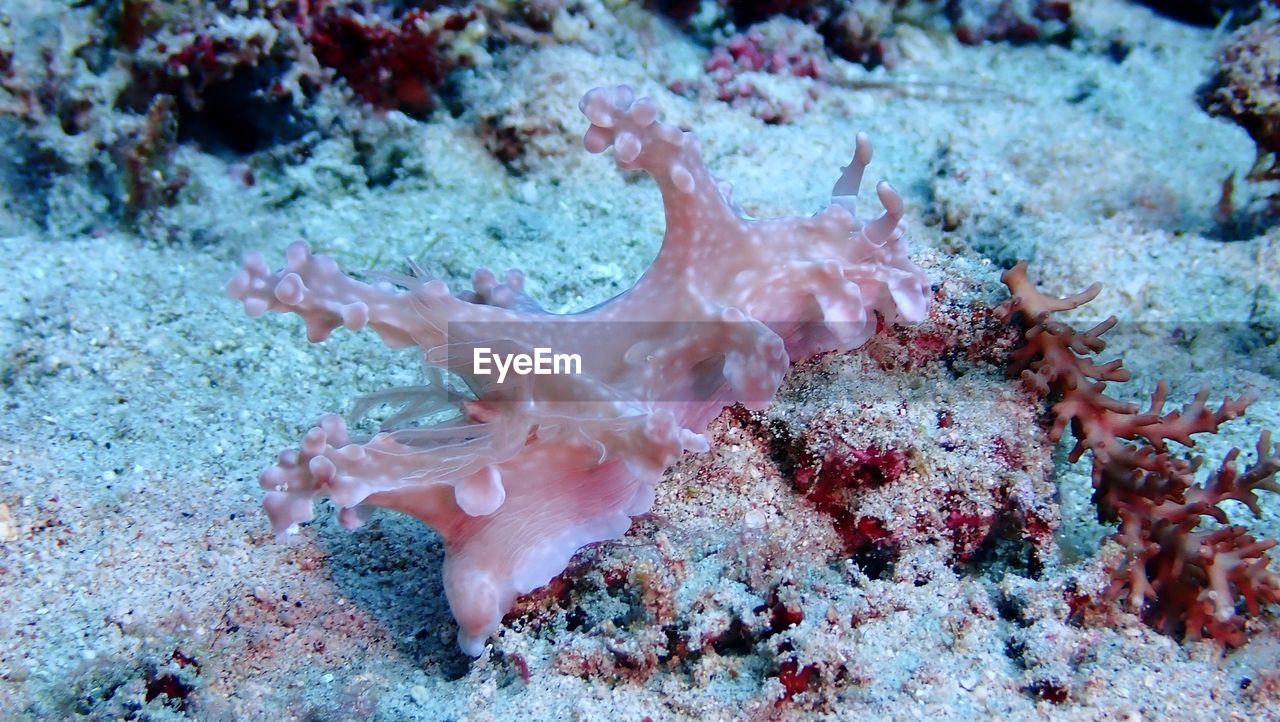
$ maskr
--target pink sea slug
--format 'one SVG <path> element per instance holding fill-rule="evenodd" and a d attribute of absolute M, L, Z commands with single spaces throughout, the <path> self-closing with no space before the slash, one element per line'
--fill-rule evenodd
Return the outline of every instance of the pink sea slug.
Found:
<path fill-rule="evenodd" d="M 391 348 L 418 347 L 435 384 L 374 397 L 406 404 L 380 432 L 364 442 L 352 440 L 341 417 L 327 415 L 263 474 L 264 505 L 278 536 L 313 518 L 313 501 L 326 495 L 342 508 L 338 518 L 348 528 L 358 527 L 368 507 L 380 506 L 411 514 L 434 528 L 445 539 L 444 584 L 463 652 L 478 656 L 517 597 L 548 583 L 585 544 L 619 538 L 653 503 L 664 470 L 686 451 L 707 451 L 704 430 L 725 406 L 736 402 L 759 409 L 773 397 L 790 363 L 823 351 L 856 349 L 872 336 L 879 322 L 917 322 L 925 316 L 930 290 L 925 274 L 907 257 L 900 196 L 884 181 L 876 187 L 884 214 L 866 223 L 854 213 L 858 189 L 872 152 L 869 139 L 859 133 L 853 160 L 833 187 L 832 205 L 808 218 L 749 219 L 703 164 L 694 135 L 656 120 L 656 103 L 621 87 L 588 91 L 579 106 L 590 122 L 584 146 L 595 154 L 613 146 L 619 168 L 644 170 L 658 182 L 666 209 L 666 233 L 657 258 L 631 289 L 582 313 L 549 315 L 524 292 L 522 275 L 512 270 L 501 280 L 485 269 L 473 275 L 473 290 L 456 294 L 420 270 L 371 285 L 344 274 L 332 258 L 312 254 L 302 241 L 288 247 L 284 269 L 271 271 L 260 254 L 251 253 L 226 289 L 252 315 L 291 311 L 305 319 L 310 341 L 320 342 L 338 327 L 373 330 Z M 541 349 L 581 359 L 579 373 L 519 374 L 513 365 L 501 384 L 491 361 Z"/>

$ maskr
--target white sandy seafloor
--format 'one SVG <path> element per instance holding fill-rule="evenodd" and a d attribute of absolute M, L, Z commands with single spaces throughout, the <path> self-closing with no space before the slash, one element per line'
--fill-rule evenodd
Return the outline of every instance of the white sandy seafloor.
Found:
<path fill-rule="evenodd" d="M 903 64 L 862 88 L 830 88 L 793 124 L 770 126 L 719 102 L 694 103 L 663 90 L 672 80 L 697 74 L 705 51 L 635 8 L 595 9 L 598 27 L 569 42 L 536 49 L 517 47 L 462 82 L 462 118 L 369 120 L 379 142 L 409 153 L 396 182 L 371 186 L 349 135 L 322 139 L 306 159 L 264 173 L 247 189 L 223 160 L 184 147 L 180 160 L 195 171 L 182 201 L 162 217 L 174 238 L 162 241 L 125 234 L 87 210 L 78 233 L 22 214 L 9 183 L 0 228 L 7 272 L 0 286 L 0 360 L 4 408 L 0 434 L 0 609 L 0 719 L 98 718 L 531 720 L 946 719 L 1280 720 L 1280 629 L 1274 616 L 1252 624 L 1253 642 L 1233 652 L 1163 637 L 1126 612 L 1069 624 L 1063 585 L 1096 591 L 1105 585 L 1085 463 L 1073 469 L 1047 446 L 1033 406 L 995 367 L 885 371 L 858 353 L 822 360 L 794 373 L 765 419 L 787 429 L 831 422 L 855 438 L 921 450 L 909 480 L 871 500 L 888 517 L 910 515 L 939 484 L 992 470 L 991 438 L 1018 439 L 1029 487 L 1062 521 L 1046 570 L 953 565 L 929 543 L 906 551 L 880 579 L 842 558 L 829 519 L 811 508 L 736 416 L 716 422 L 712 453 L 680 462 L 660 488 L 657 506 L 624 540 L 580 552 L 559 591 L 522 603 L 480 659 L 461 656 L 440 584 L 440 540 L 417 521 L 385 512 L 355 534 L 339 529 L 327 503 L 289 545 L 272 542 L 256 476 L 324 412 L 348 410 L 355 395 L 416 381 L 414 356 L 347 333 L 310 346 L 296 318 L 249 319 L 220 290 L 248 248 L 278 263 L 287 244 L 301 237 L 356 269 L 410 257 L 457 282 L 477 266 L 524 268 L 535 296 L 557 311 L 587 307 L 626 287 L 654 254 L 663 229 L 655 186 L 581 150 L 577 99 L 592 85 L 629 83 L 658 100 L 665 118 L 697 130 L 709 164 L 754 214 L 809 213 L 821 207 L 860 129 L 877 145 L 871 176 L 891 179 L 907 201 L 915 258 L 959 304 L 996 304 L 999 269 L 1022 257 L 1050 290 L 1069 293 L 1100 279 L 1107 288 L 1078 318 L 1122 317 L 1115 343 L 1136 376 L 1115 394 L 1142 401 L 1157 378 L 1169 378 L 1178 403 L 1208 383 L 1216 396 L 1256 388 L 1262 400 L 1202 447 L 1211 461 L 1279 423 L 1280 229 L 1235 243 L 1215 239 L 1212 214 L 1223 177 L 1251 165 L 1253 144 L 1239 127 L 1207 117 L 1193 101 L 1220 38 L 1114 0 L 1074 2 L 1085 37 L 1073 47 L 961 46 L 945 35 L 912 31 Z M 539 130 L 527 173 L 515 177 L 487 153 L 473 130 L 475 116 L 505 114 Z M 822 670 L 814 687 L 783 703 L 778 661 L 790 653 Z M 803 611 L 803 622 L 779 634 L 760 631 L 770 588 Z M 1260 535 L 1280 534 L 1280 499 L 1266 499 L 1263 519 L 1231 511 Z M 1028 686 L 1050 679 L 1068 692 L 1060 704 L 1036 698 Z M 1118 33 L 1133 44 L 1122 63 L 1097 48 Z M 945 440 L 930 421 L 942 409 L 961 421 Z M 777 93 L 801 93 L 807 80 L 772 79 Z M 630 568 L 621 587 L 603 582 L 605 571 Z"/>

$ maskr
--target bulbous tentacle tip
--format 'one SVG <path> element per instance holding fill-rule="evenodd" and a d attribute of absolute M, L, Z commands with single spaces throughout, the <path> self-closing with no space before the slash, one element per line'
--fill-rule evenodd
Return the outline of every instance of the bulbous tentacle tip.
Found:
<path fill-rule="evenodd" d="M 885 210 L 883 214 L 865 226 L 865 236 L 873 245 L 880 246 L 902 235 L 904 230 L 901 225 L 904 212 L 904 204 L 901 197 L 887 181 L 880 181 L 877 185 L 877 195 Z"/>
<path fill-rule="evenodd" d="M 451 610 L 459 624 L 458 643 L 462 652 L 473 657 L 481 656 L 488 637 L 494 633 L 500 624 L 502 615 L 498 590 L 489 576 L 481 572 L 469 571 L 450 580 L 446 574 L 446 592 Z"/>
<path fill-rule="evenodd" d="M 486 647 L 487 637 L 476 634 L 472 634 L 460 628 L 457 635 L 457 640 L 460 651 L 469 656 L 474 658 L 482 655 Z"/>
<path fill-rule="evenodd" d="M 465 514 L 474 517 L 490 516 L 501 507 L 507 497 L 501 474 L 495 465 L 489 465 L 454 484 L 455 501 Z"/>
<path fill-rule="evenodd" d="M 904 203 L 900 195 L 887 181 L 882 180 L 878 182 L 876 188 L 878 197 L 882 205 L 885 207 L 886 213 L 896 218 L 902 218 L 904 211 Z"/>
<path fill-rule="evenodd" d="M 872 159 L 872 146 L 869 136 L 864 132 L 859 132 L 855 138 L 855 150 L 851 163 L 842 169 L 842 174 L 833 188 L 832 193 L 833 199 L 844 197 L 854 197 L 858 195 L 865 171 Z"/>

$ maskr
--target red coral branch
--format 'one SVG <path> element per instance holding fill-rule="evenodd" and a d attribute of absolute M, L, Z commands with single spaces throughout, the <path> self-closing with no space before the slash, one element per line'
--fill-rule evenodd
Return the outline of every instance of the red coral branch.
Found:
<path fill-rule="evenodd" d="M 1001 276 L 1012 297 L 996 310 L 1002 321 L 1018 321 L 1025 329 L 1025 344 L 1011 353 L 1009 369 L 1032 393 L 1053 399 L 1051 437 L 1056 442 L 1069 427 L 1075 444 L 1068 458 L 1073 463 L 1091 451 L 1094 499 L 1100 521 L 1119 523 L 1114 538 L 1127 552 L 1107 593 L 1112 600 L 1124 597 L 1159 631 L 1195 640 L 1208 637 L 1233 647 L 1246 641 L 1239 604 L 1251 615 L 1259 615 L 1262 603 L 1280 603 L 1280 576 L 1268 570 L 1266 553 L 1277 542 L 1257 539 L 1240 526 L 1231 526 L 1221 502 L 1235 500 L 1259 514 L 1257 489 L 1280 493 L 1275 477 L 1280 468 L 1280 444 L 1273 446 L 1269 432 L 1262 433 L 1256 445 L 1257 460 L 1242 472 L 1237 469 L 1238 449 L 1233 449 L 1202 484 L 1194 480 L 1203 460 L 1171 453 L 1169 441 L 1192 448 L 1195 434 L 1217 433 L 1220 424 L 1240 416 L 1255 399 L 1253 393 L 1225 399 L 1216 410 L 1210 407 L 1206 388 L 1180 410 L 1164 411 L 1169 385 L 1160 380 L 1147 409 L 1106 396 L 1106 384 L 1130 380 L 1121 359 L 1099 364 L 1094 359 L 1107 348 L 1101 337 L 1116 324 L 1114 316 L 1083 333 L 1051 317 L 1055 313 L 1080 307 L 1098 295 L 1098 283 L 1074 297 L 1058 298 L 1041 293 L 1027 277 L 1025 262 L 1021 262 Z M 1206 516 L 1222 526 L 1201 529 Z"/>

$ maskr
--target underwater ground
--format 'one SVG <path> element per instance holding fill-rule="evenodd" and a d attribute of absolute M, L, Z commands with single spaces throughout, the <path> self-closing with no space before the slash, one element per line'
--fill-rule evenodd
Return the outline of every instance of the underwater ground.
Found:
<path fill-rule="evenodd" d="M 989 311 L 1007 297 L 999 273 L 1024 258 L 1043 289 L 1069 295 L 1101 280 L 1102 294 L 1066 318 L 1083 328 L 1113 313 L 1120 319 L 1103 358 L 1123 357 L 1134 378 L 1109 393 L 1144 406 L 1159 378 L 1179 406 L 1207 384 L 1214 399 L 1255 391 L 1259 401 L 1195 446 L 1209 471 L 1234 446 L 1250 458 L 1260 431 L 1280 428 L 1280 225 L 1275 225 L 1275 180 L 1247 181 L 1256 146 L 1244 128 L 1206 113 L 1201 98 L 1230 29 L 1195 26 L 1122 0 L 1032 4 L 836 3 L 742 3 L 740 8 L 596 0 L 463 4 L 224 2 L 62 3 L 10 0 L 0 3 L 0 240 L 9 270 L 0 288 L 0 718 L 584 720 L 950 719 L 1177 720 L 1280 719 L 1280 629 L 1273 605 L 1249 616 L 1241 646 L 1165 633 L 1106 592 L 1123 554 L 1092 506 L 1089 467 L 1050 441 L 1045 405 L 1004 373 L 1019 334 Z M 655 255 L 663 232 L 662 204 L 652 181 L 582 149 L 579 98 L 592 87 L 619 83 L 655 98 L 663 118 L 698 134 L 707 163 L 752 216 L 806 215 L 823 208 L 861 130 L 876 143 L 870 178 L 888 178 L 905 198 L 912 253 L 936 289 L 932 314 L 920 327 L 885 330 L 864 349 L 797 364 L 766 411 L 727 410 L 711 427 L 711 452 L 686 455 L 659 485 L 657 504 L 619 541 L 588 546 L 551 585 L 520 600 L 478 660 L 461 655 L 441 584 L 442 542 L 421 522 L 384 511 L 355 533 L 340 528 L 327 501 L 287 544 L 273 540 L 257 476 L 325 412 L 348 412 L 356 396 L 419 380 L 418 357 L 349 332 L 310 345 L 296 317 L 249 318 L 221 290 L 250 249 L 274 262 L 299 238 L 351 268 L 405 272 L 407 259 L 456 283 L 480 266 L 523 269 L 532 293 L 553 311 L 583 310 L 628 288 Z M 1263 538 L 1280 536 L 1280 498 L 1264 493 L 1259 517 L 1230 501 L 1230 519 Z"/>

